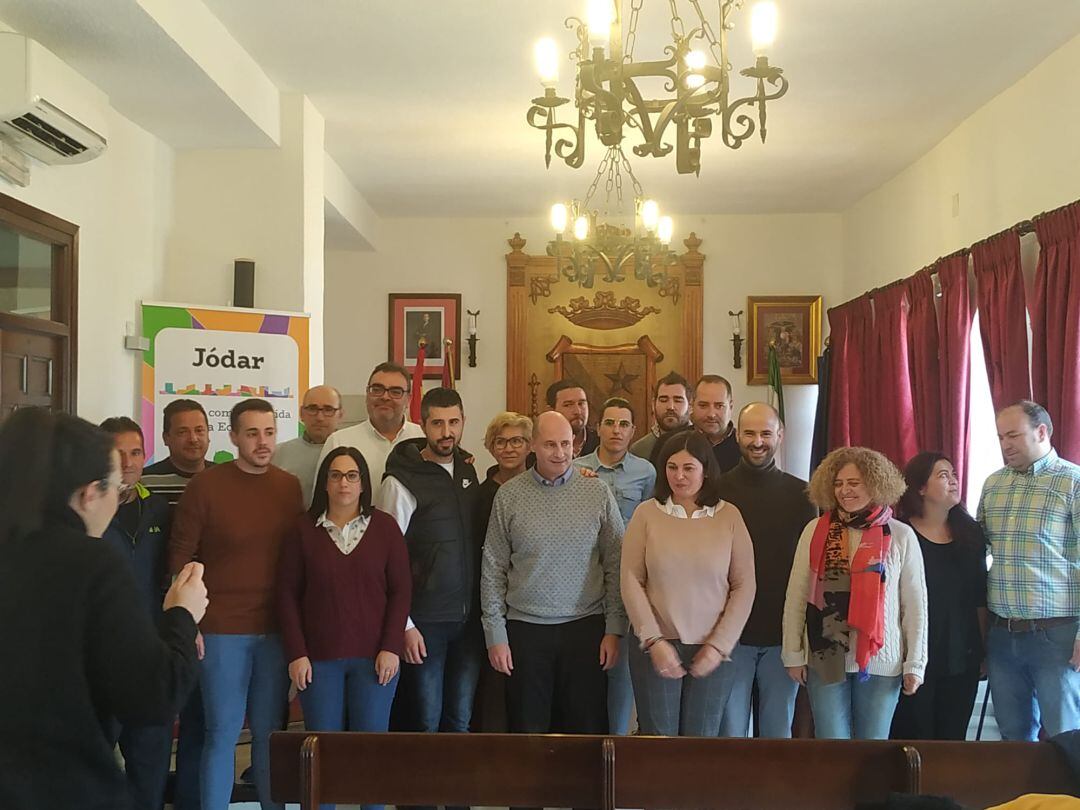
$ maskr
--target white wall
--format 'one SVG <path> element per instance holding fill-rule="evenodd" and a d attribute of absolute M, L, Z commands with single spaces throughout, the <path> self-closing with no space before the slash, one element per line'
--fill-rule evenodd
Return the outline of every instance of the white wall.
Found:
<path fill-rule="evenodd" d="M 30 186 L 22 189 L 0 180 L 0 191 L 80 226 L 78 303 L 79 323 L 77 406 L 79 414 L 95 422 L 111 415 L 137 416 L 136 403 L 139 389 L 141 353 L 123 349 L 125 322 L 139 323 L 139 300 L 161 298 L 164 290 L 165 242 L 171 218 L 173 150 L 111 109 L 108 113 L 108 149 L 100 158 L 85 164 L 55 167 L 33 164 Z"/>
<path fill-rule="evenodd" d="M 347 393 L 361 393 L 371 368 L 387 358 L 388 296 L 390 292 L 461 292 L 463 309 L 480 310 L 477 369 L 464 367 L 460 387 L 467 411 L 465 445 L 479 456 L 478 468 L 489 460 L 481 450 L 483 432 L 489 419 L 505 406 L 506 330 L 506 240 L 518 230 L 528 241 L 525 252 L 542 253 L 550 230 L 544 218 L 513 220 L 489 219 L 383 219 L 378 252 L 327 252 L 325 261 L 326 381 Z M 683 236 L 693 229 L 703 241 L 700 251 L 705 254 L 704 331 L 704 370 L 722 374 L 732 380 L 736 406 L 765 397 L 765 387 L 747 388 L 745 369 L 733 370 L 729 310 L 746 310 L 746 295 L 791 294 L 823 294 L 826 306 L 836 303 L 841 288 L 842 256 L 840 215 L 817 215 L 681 217 L 677 227 Z M 806 475 L 816 398 L 815 386 L 787 387 L 789 470 Z"/>
<path fill-rule="evenodd" d="M 853 297 L 870 288 L 909 275 L 940 257 L 1044 211 L 1080 198 L 1080 37 L 1075 37 L 1019 81 L 979 109 L 922 158 L 843 213 L 845 265 L 844 299 Z M 954 216 L 953 197 L 958 194 L 958 212 Z"/>

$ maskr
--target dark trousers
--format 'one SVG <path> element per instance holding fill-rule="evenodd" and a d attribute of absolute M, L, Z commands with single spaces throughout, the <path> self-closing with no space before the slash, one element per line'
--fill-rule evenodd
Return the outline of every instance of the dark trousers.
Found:
<path fill-rule="evenodd" d="M 125 762 L 125 774 L 132 810 L 161 810 L 164 804 L 164 796 L 169 769 L 172 743 L 173 723 L 151 726 L 121 725 L 115 722 L 113 732 Z"/>
<path fill-rule="evenodd" d="M 176 774 L 174 786 L 173 810 L 199 810 L 201 806 L 200 781 L 200 772 L 204 734 L 204 715 L 201 688 L 197 682 L 192 692 L 180 713 L 176 752 Z"/>
<path fill-rule="evenodd" d="M 391 729 L 426 732 L 468 732 L 480 671 L 485 662 L 483 631 L 477 618 L 463 622 L 415 622 L 424 639 L 427 656 L 421 665 L 402 663 L 400 681 L 391 716 Z M 410 810 L 430 810 L 419 807 Z"/>
<path fill-rule="evenodd" d="M 911 697 L 901 694 L 893 720 L 890 733 L 890 739 L 935 740 L 965 740 L 971 716 L 975 703 L 979 679 L 979 670 L 972 670 L 958 675 L 930 676 Z"/>
<path fill-rule="evenodd" d="M 547 625 L 513 620 L 506 623 L 514 670 L 507 682 L 507 711 L 510 731 L 518 733 L 551 733 L 606 734 L 608 730 L 607 694 L 607 674 L 599 665 L 600 644 L 605 633 L 605 618 L 601 614 L 566 623 Z"/>

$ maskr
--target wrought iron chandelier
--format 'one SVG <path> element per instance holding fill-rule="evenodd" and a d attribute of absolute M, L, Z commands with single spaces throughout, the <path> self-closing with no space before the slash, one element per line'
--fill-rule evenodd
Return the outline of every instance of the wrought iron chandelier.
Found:
<path fill-rule="evenodd" d="M 777 15 L 773 2 L 759 2 L 751 11 L 751 32 L 756 64 L 741 71 L 741 75 L 756 81 L 756 94 L 732 100 L 730 83 L 731 65 L 728 59 L 727 32 L 733 28 L 732 17 L 745 0 L 717 0 L 718 11 L 711 20 L 699 0 L 688 0 L 693 10 L 689 31 L 679 12 L 679 0 L 669 0 L 672 44 L 665 47 L 666 58 L 653 61 L 634 61 L 639 17 L 644 0 L 631 0 L 626 40 L 622 36 L 622 0 L 588 0 L 587 21 L 571 16 L 564 25 L 575 30 L 578 45 L 568 56 L 576 65 L 573 105 L 577 123 L 557 122 L 556 110 L 572 101 L 557 95 L 558 50 L 554 40 L 545 37 L 536 44 L 535 57 L 545 95 L 533 99 L 527 115 L 528 124 L 546 133 L 546 163 L 549 167 L 553 153 L 574 169 L 584 165 L 586 120 L 591 120 L 601 143 L 610 148 L 621 143 L 627 128 L 638 130 L 643 141 L 632 149 L 637 156 L 663 157 L 675 150 L 677 172 L 700 174 L 700 142 L 712 134 L 714 116 L 719 120 L 723 143 L 734 150 L 757 131 L 763 143 L 766 137 L 766 103 L 784 96 L 789 84 L 781 69 L 769 64 L 767 52 L 775 38 Z M 661 80 L 668 97 L 647 99 L 639 84 L 643 80 Z M 675 147 L 663 140 L 670 124 L 675 128 Z M 757 107 L 756 121 L 750 108 Z"/>
<path fill-rule="evenodd" d="M 625 266 L 632 261 L 635 278 L 645 281 L 650 287 L 660 286 L 662 292 L 670 286 L 667 267 L 676 262 L 676 256 L 669 248 L 674 224 L 670 216 L 661 216 L 659 206 L 654 200 L 646 199 L 642 187 L 620 145 L 609 147 L 583 199 L 557 203 L 551 208 L 551 223 L 556 236 L 547 246 L 548 255 L 556 258 L 556 279 L 562 277 L 585 288 L 593 288 L 598 263 L 603 269 L 603 282 L 614 283 L 626 280 Z M 616 214 L 623 214 L 623 179 L 632 183 L 634 194 L 633 227 L 625 228 L 601 221 L 600 216 L 612 216 L 611 205 L 614 194 Z M 605 203 L 603 212 L 590 208 L 602 180 L 604 184 Z M 570 239 L 563 239 L 569 227 Z"/>

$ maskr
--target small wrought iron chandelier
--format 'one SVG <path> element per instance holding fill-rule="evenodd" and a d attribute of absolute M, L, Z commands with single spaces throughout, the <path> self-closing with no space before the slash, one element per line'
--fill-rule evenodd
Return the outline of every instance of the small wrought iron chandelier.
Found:
<path fill-rule="evenodd" d="M 575 31 L 579 45 L 568 55 L 576 67 L 573 103 L 577 123 L 557 122 L 556 110 L 572 100 L 557 95 L 558 49 L 553 39 L 545 38 L 536 44 L 535 57 L 545 95 L 533 99 L 526 118 L 530 126 L 546 131 L 546 163 L 549 168 L 553 153 L 574 169 L 584 165 L 586 118 L 592 122 L 600 142 L 609 148 L 620 144 L 628 127 L 639 131 L 643 142 L 632 148 L 637 156 L 663 157 L 675 150 L 677 172 L 700 174 L 700 142 L 712 134 L 713 118 L 719 119 L 723 144 L 736 149 L 757 131 L 763 143 L 766 137 L 766 103 L 785 95 L 789 85 L 780 68 L 770 65 L 766 53 L 776 37 L 777 13 L 773 2 L 760 2 L 751 11 L 751 27 L 755 64 L 741 71 L 741 75 L 756 81 L 756 94 L 732 100 L 730 82 L 732 67 L 728 60 L 727 32 L 733 28 L 732 17 L 745 0 L 717 0 L 718 13 L 712 21 L 701 7 L 701 0 L 688 0 L 694 12 L 689 32 L 679 12 L 679 0 L 670 0 L 672 44 L 665 47 L 666 58 L 653 61 L 634 61 L 639 16 L 644 0 L 631 0 L 626 40 L 622 40 L 622 0 L 588 0 L 587 21 L 571 16 L 564 24 Z M 646 98 L 639 86 L 640 80 L 662 79 L 666 98 Z M 675 147 L 662 139 L 672 123 L 675 129 Z M 751 108 L 757 107 L 756 121 Z"/>
<path fill-rule="evenodd" d="M 632 261 L 635 278 L 645 281 L 650 287 L 659 286 L 663 289 L 669 285 L 667 268 L 678 260 L 669 246 L 673 231 L 673 222 L 670 216 L 661 216 L 659 206 L 654 200 L 646 199 L 642 187 L 621 147 L 617 145 L 609 147 L 583 199 L 557 203 L 551 207 L 551 223 L 556 236 L 547 246 L 548 255 L 556 258 L 556 278 L 561 277 L 584 288 L 593 288 L 597 264 L 603 266 L 603 282 L 616 283 L 626 280 L 625 266 Z M 624 178 L 631 183 L 634 191 L 634 219 L 632 229 L 601 221 L 601 215 L 610 216 L 612 197 L 614 193 L 617 213 L 622 213 Z M 603 179 L 605 190 L 604 212 L 589 208 Z M 570 239 L 563 237 L 569 227 Z"/>

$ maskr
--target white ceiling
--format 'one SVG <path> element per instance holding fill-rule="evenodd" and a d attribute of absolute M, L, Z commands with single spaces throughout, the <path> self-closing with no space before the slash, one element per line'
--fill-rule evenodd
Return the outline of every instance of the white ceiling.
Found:
<path fill-rule="evenodd" d="M 542 214 L 554 199 L 582 195 L 601 157 L 596 142 L 590 144 L 584 168 L 575 171 L 556 161 L 544 169 L 544 135 L 524 122 L 529 99 L 540 92 L 530 62 L 533 41 L 550 34 L 569 52 L 574 36 L 561 25 L 565 17 L 582 13 L 585 0 L 306 0 L 202 0 L 281 89 L 306 93 L 326 118 L 326 149 L 381 216 L 521 216 Z M 675 175 L 673 159 L 633 159 L 647 192 L 675 214 L 840 211 L 919 158 L 961 121 L 1080 31 L 1080 1 L 1064 0 L 779 0 L 781 26 L 773 62 L 784 68 L 792 84 L 787 96 L 769 106 L 769 142 L 749 141 L 740 150 L 725 149 L 717 134 L 703 143 L 701 178 Z M 124 112 L 177 147 L 196 145 L 192 121 L 204 126 L 213 91 L 189 71 L 166 37 L 149 35 L 131 0 L 0 0 L 0 17 L 38 39 L 103 86 Z M 636 55 L 658 54 L 667 40 L 666 2 L 648 0 L 643 12 Z M 730 37 L 736 71 L 751 63 L 745 10 Z M 203 138 L 226 137 L 233 121 L 217 118 Z M 164 102 L 142 65 L 173 90 Z M 569 89 L 569 63 L 564 63 L 560 90 Z M 237 123 L 234 139 L 249 137 Z M 746 80 L 736 76 L 735 95 Z"/>

